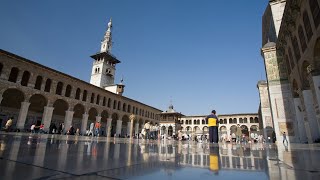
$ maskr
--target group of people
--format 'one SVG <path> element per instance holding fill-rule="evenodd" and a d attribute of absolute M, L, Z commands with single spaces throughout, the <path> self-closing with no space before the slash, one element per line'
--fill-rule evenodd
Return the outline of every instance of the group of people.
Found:
<path fill-rule="evenodd" d="M 141 136 L 139 136 L 143 139 L 158 139 L 159 131 L 160 130 L 158 124 L 153 125 L 149 122 L 146 122 L 144 126 L 144 127 L 141 132 Z"/>
<path fill-rule="evenodd" d="M 95 123 L 92 122 L 90 125 L 89 130 L 86 131 L 86 135 L 89 136 L 100 136 L 101 127 L 101 123 L 98 121 Z"/>

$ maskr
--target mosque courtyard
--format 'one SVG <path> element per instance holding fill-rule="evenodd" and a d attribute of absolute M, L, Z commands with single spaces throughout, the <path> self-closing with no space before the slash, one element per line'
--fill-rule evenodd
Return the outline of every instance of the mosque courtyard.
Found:
<path fill-rule="evenodd" d="M 251 144 L 237 144 L 227 143 L 211 144 L 204 142 L 199 143 L 191 141 L 157 140 L 144 140 L 138 139 L 77 136 L 21 133 L 10 133 L 0 132 L 0 179 L 116 179 L 199 179 L 291 179 L 320 179 L 320 144 L 292 144 L 285 147 L 282 142 L 278 145 L 257 143 Z"/>

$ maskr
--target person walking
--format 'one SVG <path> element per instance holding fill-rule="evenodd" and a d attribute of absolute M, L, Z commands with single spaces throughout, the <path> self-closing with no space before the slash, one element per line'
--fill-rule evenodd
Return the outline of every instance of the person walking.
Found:
<path fill-rule="evenodd" d="M 283 144 L 286 140 L 287 145 L 288 143 L 287 137 L 285 132 L 283 132 Z"/>
<path fill-rule="evenodd" d="M 7 121 L 5 125 L 4 131 L 5 130 L 6 132 L 10 132 L 12 127 L 13 121 L 13 117 L 10 117 Z"/>
<path fill-rule="evenodd" d="M 101 128 L 101 124 L 98 120 L 95 125 L 95 135 L 98 136 L 99 136 L 100 128 Z"/>
<path fill-rule="evenodd" d="M 144 139 L 150 139 L 150 122 L 146 122 L 148 123 L 145 123 L 144 128 L 146 132 L 146 137 L 145 135 L 146 138 Z"/>
<path fill-rule="evenodd" d="M 209 142 L 212 143 L 218 143 L 218 119 L 216 115 L 216 111 L 214 110 L 212 110 L 211 114 L 206 117 L 206 121 L 208 122 L 209 130 Z"/>
<path fill-rule="evenodd" d="M 94 124 L 93 121 L 90 125 L 89 132 L 89 137 L 90 135 L 94 136 Z"/>

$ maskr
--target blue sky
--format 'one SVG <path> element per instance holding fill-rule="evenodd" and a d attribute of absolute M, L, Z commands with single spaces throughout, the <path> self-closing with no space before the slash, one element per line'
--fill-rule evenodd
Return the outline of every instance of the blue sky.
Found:
<path fill-rule="evenodd" d="M 232 0 L 228 1 L 206 0 L 117 0 L 102 0 L 90 1 L 80 0 L 30 1 L 1 0 L 0 13 L 0 48 L 86 81 L 90 80 L 92 61 L 91 56 L 100 50 L 100 43 L 103 37 L 110 17 L 113 21 L 113 46 L 112 53 L 122 62 L 117 65 L 116 82 L 120 82 L 122 75 L 126 86 L 124 96 L 134 99 L 165 111 L 172 100 L 175 110 L 186 115 L 202 115 L 210 113 L 211 109 L 216 109 L 218 114 L 237 113 L 256 113 L 259 106 L 259 94 L 256 86 L 259 79 L 265 79 L 263 60 L 260 54 L 261 42 L 261 22 L 263 13 L 269 0 Z"/>

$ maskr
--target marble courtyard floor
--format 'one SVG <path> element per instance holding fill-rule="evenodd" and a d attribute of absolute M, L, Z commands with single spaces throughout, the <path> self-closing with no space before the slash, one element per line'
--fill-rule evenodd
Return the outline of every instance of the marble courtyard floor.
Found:
<path fill-rule="evenodd" d="M 320 144 L 293 144 L 288 146 L 271 144 L 239 144 L 221 143 L 217 145 L 210 145 L 206 143 L 184 142 L 171 141 L 167 140 L 163 141 L 119 139 L 100 137 L 93 137 L 38 134 L 18 133 L 8 133 L 0 132 L 0 179 L 95 179 L 140 179 L 153 180 L 176 179 L 199 179 L 203 180 L 210 179 L 230 179 L 234 180 L 243 179 L 286 179 L 290 180 L 297 179 L 320 179 Z"/>

